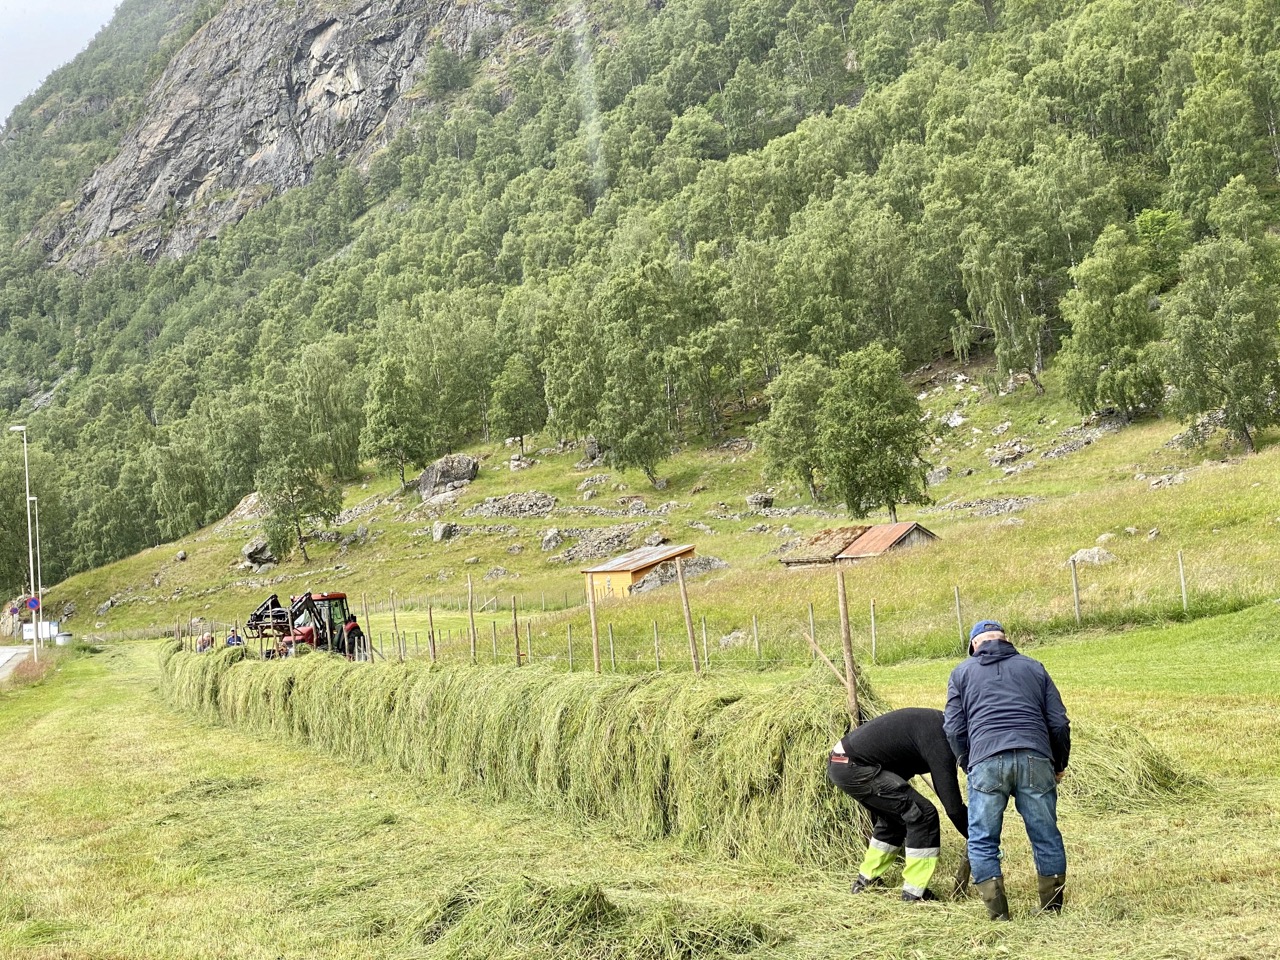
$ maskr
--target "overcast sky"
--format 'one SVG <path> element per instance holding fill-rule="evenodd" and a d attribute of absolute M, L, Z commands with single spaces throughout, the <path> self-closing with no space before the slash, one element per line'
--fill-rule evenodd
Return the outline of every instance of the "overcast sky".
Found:
<path fill-rule="evenodd" d="M 0 0 L 0 121 L 6 120 L 14 106 L 35 90 L 50 72 L 69 61 L 85 48 L 97 31 L 109 21 L 120 0 Z"/>

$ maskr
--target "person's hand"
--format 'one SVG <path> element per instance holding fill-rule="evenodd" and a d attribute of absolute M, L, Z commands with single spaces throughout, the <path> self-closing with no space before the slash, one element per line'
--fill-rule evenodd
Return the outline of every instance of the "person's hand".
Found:
<path fill-rule="evenodd" d="M 1060 771 L 1056 771 L 1054 775 L 1055 777 L 1055 783 L 1061 783 L 1065 775 L 1066 771 L 1065 769 Z"/>

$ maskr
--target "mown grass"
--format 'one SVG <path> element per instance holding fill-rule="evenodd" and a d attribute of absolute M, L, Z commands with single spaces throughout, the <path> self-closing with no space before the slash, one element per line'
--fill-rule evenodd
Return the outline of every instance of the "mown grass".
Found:
<path fill-rule="evenodd" d="M 157 695 L 152 647 L 132 645 L 73 663 L 49 683 L 0 702 L 0 777 L 7 786 L 0 827 L 0 956 L 39 958 L 560 956 L 571 960 L 612 956 L 907 957 L 998 953 L 1029 958 L 1203 958 L 1275 956 L 1280 947 L 1273 915 L 1280 849 L 1280 807 L 1275 800 L 1280 689 L 1262 654 L 1274 639 L 1271 607 L 1217 619 L 1115 635 L 1093 632 L 1034 652 L 1046 659 L 1080 728 L 1135 730 L 1154 741 L 1174 768 L 1200 784 L 1175 796 L 1113 806 L 1067 789 L 1059 806 L 1071 864 L 1068 912 L 1059 918 L 1030 918 L 1034 887 L 1029 851 L 1012 812 L 1004 844 L 1015 923 L 991 926 L 974 899 L 909 910 L 891 890 L 850 900 L 846 866 L 782 860 L 733 860 L 668 839 L 640 841 L 608 821 L 553 813 L 541 802 L 492 799 L 482 787 L 452 791 L 414 776 L 323 755 L 277 732 L 251 734 L 165 709 Z M 878 666 L 870 679 L 892 705 L 939 702 L 949 663 Z M 953 867 L 957 839 L 946 834 L 943 870 Z M 1081 751 L 1065 785 L 1086 774 Z M 776 685 L 778 678 L 743 676 L 746 685 Z M 821 784 L 820 757 L 811 774 Z"/>

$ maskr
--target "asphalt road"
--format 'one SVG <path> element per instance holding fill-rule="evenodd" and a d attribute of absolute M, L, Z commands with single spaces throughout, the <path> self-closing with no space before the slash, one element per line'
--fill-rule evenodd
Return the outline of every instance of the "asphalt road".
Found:
<path fill-rule="evenodd" d="M 0 682 L 4 681 L 8 676 L 31 652 L 31 648 L 24 646 L 14 646 L 10 647 L 0 647 Z"/>

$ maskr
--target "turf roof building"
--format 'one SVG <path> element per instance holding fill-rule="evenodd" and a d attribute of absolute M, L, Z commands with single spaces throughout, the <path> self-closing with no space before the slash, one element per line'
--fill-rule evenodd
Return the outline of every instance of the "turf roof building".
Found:
<path fill-rule="evenodd" d="M 879 556 L 892 550 L 908 549 L 938 540 L 938 536 L 914 521 L 889 524 L 851 526 L 824 530 L 805 541 L 779 560 L 789 568 L 802 568 L 838 564 L 850 564 Z"/>
<path fill-rule="evenodd" d="M 694 556 L 695 545 L 664 545 L 636 549 L 591 568 L 583 569 L 586 590 L 594 590 L 597 600 L 618 596 L 630 594 L 632 586 L 660 564 L 677 559 L 688 559 Z"/>

